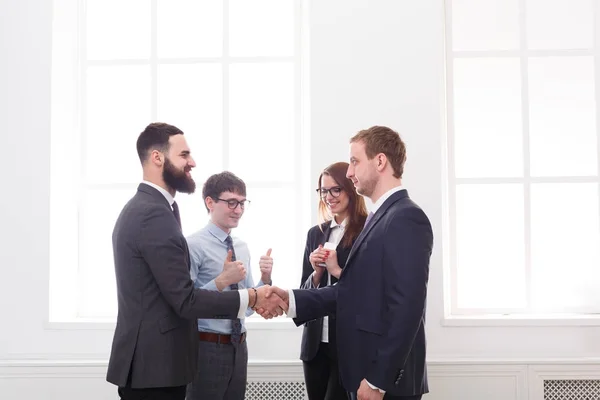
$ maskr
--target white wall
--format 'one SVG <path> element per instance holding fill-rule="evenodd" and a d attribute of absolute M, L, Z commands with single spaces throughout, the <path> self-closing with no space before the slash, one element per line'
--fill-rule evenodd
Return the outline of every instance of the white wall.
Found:
<path fill-rule="evenodd" d="M 430 399 L 540 399 L 542 376 L 597 378 L 600 353 L 599 328 L 594 326 L 533 327 L 490 327 L 446 326 L 442 324 L 444 315 L 442 275 L 444 206 L 443 146 L 444 140 L 443 0 L 400 1 L 396 0 L 328 0 L 310 2 L 310 148 L 311 152 L 310 187 L 322 168 L 333 161 L 347 160 L 348 138 L 357 131 L 375 124 L 388 125 L 400 132 L 409 147 L 405 182 L 410 194 L 426 211 L 434 225 L 435 249 L 432 259 L 428 309 L 428 334 L 431 390 Z M 0 0 L 0 124 L 5 170 L 0 201 L 0 214 L 4 227 L 0 234 L 1 275 L 0 283 L 0 399 L 74 399 L 86 397 L 93 400 L 115 398 L 113 388 L 104 382 L 104 371 L 112 334 L 110 329 L 74 329 L 64 326 L 57 329 L 46 325 L 48 302 L 49 163 L 51 20 L 51 2 L 47 0 Z M 289 321 L 274 321 L 269 329 L 257 322 L 250 327 L 250 359 L 265 376 L 301 377 L 296 362 L 301 330 L 292 328 Z M 291 375 L 280 374 L 287 367 Z M 259 372 L 251 376 L 260 380 Z"/>

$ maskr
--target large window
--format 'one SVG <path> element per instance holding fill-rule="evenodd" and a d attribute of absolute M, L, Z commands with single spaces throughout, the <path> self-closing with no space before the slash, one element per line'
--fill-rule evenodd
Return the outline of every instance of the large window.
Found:
<path fill-rule="evenodd" d="M 56 0 L 53 45 L 52 203 L 51 240 L 51 320 L 114 318 L 117 310 L 111 236 L 116 217 L 141 180 L 141 169 L 135 148 L 136 137 L 150 121 L 165 121 L 183 130 L 197 164 L 193 176 L 197 183 L 197 193 L 193 195 L 178 194 L 185 235 L 203 227 L 208 220 L 201 196 L 202 184 L 210 174 L 230 170 L 245 180 L 251 204 L 235 233 L 250 244 L 255 281 L 259 280 L 258 259 L 270 247 L 275 261 L 273 280 L 283 287 L 297 287 L 300 271 L 299 262 L 302 252 L 301 223 L 306 202 L 301 201 L 301 170 L 303 163 L 301 124 L 301 0 L 127 0 Z"/>
<path fill-rule="evenodd" d="M 591 0 L 447 0 L 447 60 L 449 156 L 449 190 L 451 241 L 451 310 L 453 314 L 519 314 L 596 313 L 600 311 L 600 247 L 599 192 L 600 146 L 598 138 L 599 54 L 600 32 L 598 3 Z"/>

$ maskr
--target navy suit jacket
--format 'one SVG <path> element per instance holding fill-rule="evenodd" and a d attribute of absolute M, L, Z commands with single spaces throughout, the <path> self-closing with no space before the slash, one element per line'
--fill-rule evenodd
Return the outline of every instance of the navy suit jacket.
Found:
<path fill-rule="evenodd" d="M 433 244 L 433 235 L 431 225 L 425 213 L 408 196 L 406 190 L 400 190 L 388 198 L 381 206 L 355 242 L 337 285 L 318 289 L 294 290 L 297 317 L 293 321 L 298 325 L 331 313 L 337 313 L 336 324 L 337 340 L 340 374 L 344 389 L 355 393 L 363 379 L 395 396 L 412 396 L 428 392 L 426 365 L 425 317 L 429 262 Z"/>

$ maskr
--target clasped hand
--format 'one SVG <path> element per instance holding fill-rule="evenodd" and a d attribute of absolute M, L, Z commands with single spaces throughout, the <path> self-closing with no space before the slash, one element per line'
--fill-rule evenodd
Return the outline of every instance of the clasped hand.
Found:
<path fill-rule="evenodd" d="M 274 286 L 264 285 L 256 289 L 256 301 L 253 307 L 254 310 L 265 319 L 270 319 L 277 316 L 280 316 L 289 309 L 289 296 L 286 290 Z"/>

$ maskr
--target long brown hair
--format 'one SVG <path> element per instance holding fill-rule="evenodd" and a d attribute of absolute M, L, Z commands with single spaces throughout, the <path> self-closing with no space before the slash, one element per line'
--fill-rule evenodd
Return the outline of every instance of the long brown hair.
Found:
<path fill-rule="evenodd" d="M 346 173 L 350 164 L 343 162 L 337 162 L 325 168 L 320 175 L 318 179 L 318 189 L 320 194 L 321 184 L 321 180 L 324 175 L 330 176 L 342 189 L 349 196 L 348 213 L 348 221 L 345 230 L 342 244 L 346 247 L 351 247 L 353 242 L 363 229 L 367 215 L 367 209 L 363 197 L 357 194 L 352 181 L 346 177 Z M 322 223 L 332 219 L 328 212 L 324 199 L 320 198 L 319 205 L 319 221 Z"/>

